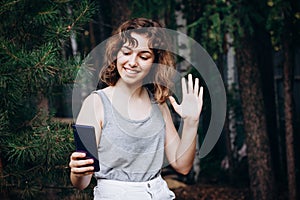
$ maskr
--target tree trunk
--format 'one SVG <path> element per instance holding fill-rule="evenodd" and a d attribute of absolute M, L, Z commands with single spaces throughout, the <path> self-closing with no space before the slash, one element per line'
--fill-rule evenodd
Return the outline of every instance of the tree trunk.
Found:
<path fill-rule="evenodd" d="M 38 123 L 43 126 L 43 125 L 47 125 L 47 120 L 49 116 L 49 101 L 47 97 L 43 94 L 41 93 L 43 92 L 38 92 L 37 97 L 37 112 L 36 117 L 38 117 L 40 121 Z M 29 123 L 31 123 L 37 118 L 33 118 L 35 119 Z"/>
<path fill-rule="evenodd" d="M 96 41 L 94 31 L 93 22 L 91 22 L 93 21 L 89 22 L 89 27 L 90 39 L 90 43 L 91 47 L 89 48 L 94 49 L 95 48 L 97 44 L 96 45 Z"/>
<path fill-rule="evenodd" d="M 289 196 L 289 200 L 296 200 L 297 198 L 296 176 L 295 165 L 294 142 L 293 118 L 293 103 L 292 101 L 293 97 L 292 90 L 293 72 L 293 68 L 292 59 L 289 42 L 286 39 L 283 44 L 284 48 L 284 62 L 283 66 L 284 94 L 284 104 L 285 124 L 285 128 L 286 148 L 287 166 L 288 184 Z"/>
<path fill-rule="evenodd" d="M 231 184 L 235 182 L 233 178 L 236 165 L 235 160 L 237 157 L 237 151 L 236 138 L 237 134 L 236 123 L 236 115 L 235 111 L 233 107 L 229 105 L 227 112 L 227 116 L 225 124 L 226 130 L 226 143 L 227 153 L 228 165 L 229 179 Z M 236 84 L 236 71 L 234 57 L 235 59 L 235 51 L 233 45 L 233 37 L 229 35 L 231 34 L 226 34 L 225 38 L 226 44 L 226 52 L 227 60 L 226 58 L 227 64 L 226 76 L 225 80 L 227 80 L 227 89 L 231 94 L 233 97 L 234 89 L 234 84 Z"/>
<path fill-rule="evenodd" d="M 241 48 L 237 48 L 237 64 L 239 76 L 240 90 L 243 110 L 244 126 L 246 134 L 247 153 L 251 195 L 253 200 L 274 200 L 276 197 L 274 187 L 274 178 L 271 160 L 271 156 L 269 140 L 267 132 L 267 127 L 261 81 L 261 77 L 254 47 L 255 41 L 247 37 L 244 37 L 241 43 Z"/>
<path fill-rule="evenodd" d="M 1 182 L 0 186 L 2 187 L 1 189 L 0 196 L 0 200 L 1 198 L 6 199 L 8 199 L 8 191 L 5 186 L 6 185 L 6 181 L 4 177 L 3 178 L 4 174 L 3 171 L 3 167 L 2 158 L 0 154 L 0 178 Z"/>
<path fill-rule="evenodd" d="M 275 182 L 280 180 L 280 169 L 282 169 L 282 164 L 284 164 L 280 162 L 280 145 L 278 139 L 279 132 L 277 128 L 278 128 L 276 118 L 276 112 L 274 80 L 274 67 L 272 54 L 273 48 L 271 42 L 270 35 L 264 30 L 260 28 L 257 28 L 255 34 L 256 43 L 255 50 L 258 60 L 259 69 L 261 74 L 262 79 L 262 86 L 261 84 L 262 89 L 265 109 L 265 113 L 267 113 L 266 118 L 268 136 L 270 143 L 270 148 L 272 160 L 272 164 L 274 172 L 274 176 Z"/>

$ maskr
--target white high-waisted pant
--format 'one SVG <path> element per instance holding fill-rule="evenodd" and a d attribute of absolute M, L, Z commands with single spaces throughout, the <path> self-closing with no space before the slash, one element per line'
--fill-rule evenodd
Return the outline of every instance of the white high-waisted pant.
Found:
<path fill-rule="evenodd" d="M 112 180 L 102 179 L 98 179 L 97 185 L 94 189 L 94 200 L 171 200 L 175 199 L 175 194 L 168 188 L 167 184 L 160 175 L 152 180 L 144 182 L 128 182 Z"/>

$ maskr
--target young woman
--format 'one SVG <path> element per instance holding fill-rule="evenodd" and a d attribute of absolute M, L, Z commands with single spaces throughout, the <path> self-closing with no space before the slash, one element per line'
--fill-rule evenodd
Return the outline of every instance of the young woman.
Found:
<path fill-rule="evenodd" d="M 161 200 L 174 199 L 175 195 L 168 188 L 166 183 L 159 174 L 163 164 L 165 155 L 171 166 L 180 173 L 187 174 L 191 169 L 195 153 L 197 131 L 202 105 L 203 88 L 199 86 L 199 81 L 197 77 L 193 83 L 192 75 L 188 74 L 188 81 L 182 78 L 182 90 L 183 96 L 181 104 L 178 104 L 170 94 L 172 83 L 171 79 L 174 72 L 174 61 L 172 55 L 167 49 L 169 48 L 166 35 L 161 25 L 154 21 L 142 18 L 137 18 L 125 22 L 117 30 L 115 36 L 110 39 L 107 46 L 105 64 L 100 74 L 101 80 L 109 86 L 105 88 L 94 92 L 85 99 L 76 122 L 77 124 L 94 126 L 98 148 L 98 153 L 100 161 L 100 172 L 93 172 L 92 159 L 84 159 L 86 154 L 78 152 L 72 153 L 69 165 L 71 169 L 70 179 L 73 185 L 82 190 L 89 185 L 93 174 L 97 181 L 97 185 L 94 189 L 94 198 L 99 200 L 106 199 L 125 199 L 136 200 L 152 199 Z M 176 112 L 180 115 L 183 120 L 182 136 L 179 137 L 166 102 L 168 99 Z"/>

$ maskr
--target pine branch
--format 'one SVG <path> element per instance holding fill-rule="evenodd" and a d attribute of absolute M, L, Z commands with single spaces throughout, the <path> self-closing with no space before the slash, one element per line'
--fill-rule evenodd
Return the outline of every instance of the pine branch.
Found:
<path fill-rule="evenodd" d="M 81 7 L 85 7 L 84 8 L 75 19 L 69 27 L 68 25 L 68 30 L 74 29 L 75 26 L 77 26 L 77 27 L 83 24 L 84 23 L 88 22 L 88 19 L 94 14 L 96 10 L 95 8 L 95 4 L 88 1 L 84 1 L 81 3 Z"/>
<path fill-rule="evenodd" d="M 53 60 L 51 61 L 52 57 L 54 57 L 50 54 L 56 54 L 57 50 L 52 48 L 53 47 L 43 47 L 39 50 L 31 52 L 33 53 L 28 53 L 22 50 L 22 49 L 17 53 L 12 52 L 10 48 L 9 48 L 3 44 L 2 43 L 2 47 L 6 54 L 7 55 L 11 58 L 18 63 L 20 63 L 22 66 L 13 71 L 12 72 L 11 68 L 9 73 L 3 73 L 0 75 L 5 76 L 10 76 L 21 73 L 33 72 L 32 69 L 36 69 L 33 71 L 43 70 L 44 69 L 47 73 L 42 75 L 48 75 L 53 76 L 59 71 L 58 67 L 53 66 L 55 65 L 47 64 L 50 62 L 48 61 L 53 62 Z M 32 61 L 36 60 L 36 57 L 41 58 L 35 62 L 37 63 L 32 63 Z M 25 58 L 21 58 L 21 57 L 17 55 L 23 55 L 23 57 Z M 24 54 L 27 55 L 28 56 L 24 56 Z"/>
<path fill-rule="evenodd" d="M 0 17 L 3 22 L 0 26 L 1 31 L 0 42 L 0 127 L 0 147 L 1 159 L 5 165 L 1 177 L 0 187 L 17 183 L 21 183 L 14 188 L 22 191 L 24 196 L 33 197 L 37 188 L 44 187 L 45 183 L 65 184 L 69 178 L 66 158 L 74 148 L 74 143 L 70 126 L 55 123 L 51 121 L 52 115 L 41 115 L 38 105 L 40 94 L 45 98 L 63 82 L 72 83 L 82 61 L 73 59 L 65 60 L 61 52 L 67 47 L 63 46 L 69 39 L 71 32 L 67 26 L 71 26 L 72 32 L 76 33 L 85 23 L 90 21 L 92 16 L 95 12 L 95 4 L 89 1 L 65 0 L 44 1 L 24 0 L 9 0 L 0 2 Z M 65 9 L 72 5 L 72 13 L 67 13 Z"/>
<path fill-rule="evenodd" d="M 3 43 L 2 42 L 1 46 L 3 50 L 4 50 L 6 54 L 15 60 L 15 61 L 23 63 L 25 65 L 27 64 L 20 58 L 15 54 L 11 51 L 11 48 Z M 22 53 L 24 53 L 23 51 Z"/>
<path fill-rule="evenodd" d="M 38 12 L 36 17 L 34 18 L 38 21 L 37 22 L 44 25 L 49 24 L 54 21 L 59 17 L 58 15 L 58 11 L 56 10 L 53 9 L 55 8 L 50 8 L 49 10 L 45 11 Z"/>
<path fill-rule="evenodd" d="M 11 7 L 20 2 L 21 1 L 23 0 L 16 0 L 14 1 L 9 2 L 2 4 L 4 5 L 0 5 L 0 15 L 1 15 L 6 11 L 10 8 L 8 7 Z"/>

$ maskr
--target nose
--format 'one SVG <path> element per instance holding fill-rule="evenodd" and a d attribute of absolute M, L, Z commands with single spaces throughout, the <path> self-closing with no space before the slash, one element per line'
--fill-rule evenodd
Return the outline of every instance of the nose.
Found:
<path fill-rule="evenodd" d="M 137 65 L 137 55 L 133 54 L 129 57 L 128 63 L 130 67 L 136 67 Z"/>

